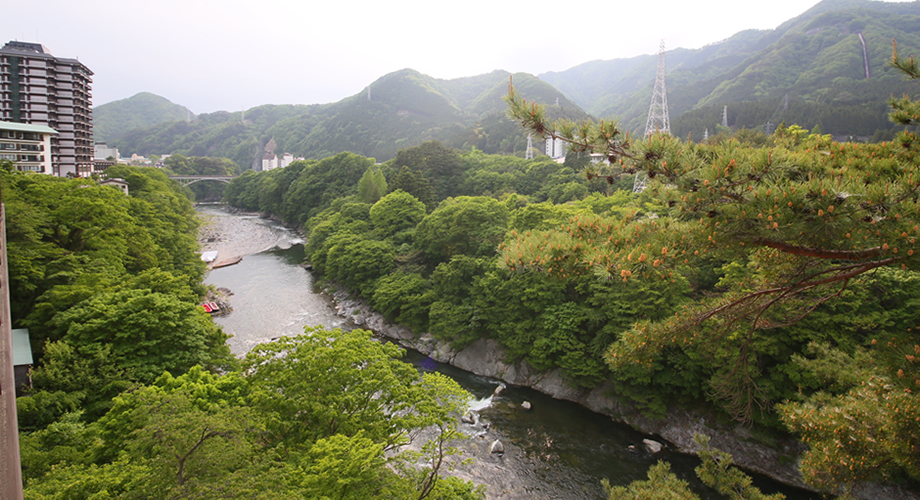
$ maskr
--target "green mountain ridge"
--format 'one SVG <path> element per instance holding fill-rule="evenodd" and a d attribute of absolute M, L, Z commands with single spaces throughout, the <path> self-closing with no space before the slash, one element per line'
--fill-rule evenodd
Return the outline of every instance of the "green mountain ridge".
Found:
<path fill-rule="evenodd" d="M 666 53 L 668 100 L 672 134 L 701 136 L 707 127 L 712 132 L 721 121 L 722 107 L 728 106 L 730 128 L 763 128 L 768 120 L 774 125 L 784 120 L 810 127 L 818 124 L 823 131 L 837 134 L 870 135 L 879 128 L 876 116 L 891 96 L 910 92 L 914 88 L 888 66 L 894 38 L 904 54 L 920 49 L 920 4 L 876 2 L 865 0 L 825 0 L 799 16 L 784 23 L 772 31 L 743 31 L 723 41 L 694 50 L 674 49 Z M 596 83 L 584 77 L 586 69 L 597 75 L 621 66 L 623 60 L 586 63 L 560 73 L 540 74 L 540 78 L 563 90 L 595 117 L 617 116 L 626 128 L 637 133 L 643 132 L 657 69 L 657 56 L 649 55 L 631 59 L 632 69 L 611 79 L 605 92 L 597 92 Z M 772 101 L 772 107 L 762 106 L 755 111 L 750 102 Z M 785 103 L 787 98 L 791 106 L 784 106 L 783 113 L 776 114 L 781 98 Z M 864 60 L 860 34 L 866 45 L 866 56 Z M 866 61 L 870 69 L 869 79 L 865 75 Z M 890 124 L 882 122 L 881 129 L 891 128 Z"/>
<path fill-rule="evenodd" d="M 526 132 L 505 117 L 506 104 L 501 99 L 512 76 L 517 90 L 532 101 L 546 103 L 549 116 L 573 118 L 617 118 L 625 130 L 643 133 L 657 69 L 657 54 L 622 59 L 588 62 L 563 71 L 538 75 L 514 74 L 502 71 L 443 81 L 407 68 L 382 76 L 359 93 L 335 103 L 316 105 L 265 105 L 239 113 L 218 112 L 200 115 L 189 121 L 170 121 L 137 111 L 145 117 L 132 119 L 147 124 L 110 139 L 105 128 L 96 135 L 110 140 L 126 154 L 181 153 L 190 156 L 221 156 L 231 158 L 244 168 L 259 169 L 265 145 L 274 140 L 276 153 L 287 152 L 313 160 L 348 151 L 385 161 L 395 156 L 396 151 L 435 139 L 451 147 L 522 156 L 527 145 Z M 765 130 L 769 121 L 773 127 L 784 121 L 842 136 L 869 137 L 890 134 L 894 126 L 886 120 L 887 101 L 892 96 L 911 92 L 915 88 L 887 66 L 894 38 L 903 54 L 920 52 L 920 2 L 890 3 L 865 0 L 825 0 L 773 30 L 746 30 L 698 49 L 677 48 L 666 52 L 668 101 L 673 135 L 696 138 L 717 130 L 727 106 L 729 127 Z M 97 107 L 97 118 L 119 113 L 136 113 L 123 101 Z M 865 78 L 866 61 L 871 73 Z"/>
<path fill-rule="evenodd" d="M 503 71 L 451 80 L 436 79 L 408 68 L 384 75 L 359 93 L 335 103 L 309 106 L 264 105 L 241 113 L 222 112 L 203 114 L 188 122 L 164 122 L 148 127 L 128 131 L 114 143 L 124 153 L 152 154 L 181 153 L 190 156 L 220 156 L 230 158 L 243 167 L 259 169 L 265 145 L 274 140 L 276 153 L 287 152 L 310 159 L 320 159 L 345 151 L 384 161 L 394 157 L 397 151 L 430 140 L 438 140 L 451 147 L 464 148 L 477 147 L 488 153 L 522 153 L 526 146 L 526 132 L 505 117 L 506 106 L 503 100 L 511 74 Z M 550 85 L 529 74 L 514 74 L 514 80 L 521 93 L 534 101 L 560 103 L 549 107 L 550 116 L 578 119 L 588 118 L 588 114 Z"/>
<path fill-rule="evenodd" d="M 118 140 L 128 130 L 152 126 L 163 122 L 183 120 L 194 116 L 188 108 L 174 103 L 163 97 L 147 92 L 141 92 L 129 98 L 111 102 L 93 109 L 93 123 L 94 137 L 97 142 L 104 142 Z"/>

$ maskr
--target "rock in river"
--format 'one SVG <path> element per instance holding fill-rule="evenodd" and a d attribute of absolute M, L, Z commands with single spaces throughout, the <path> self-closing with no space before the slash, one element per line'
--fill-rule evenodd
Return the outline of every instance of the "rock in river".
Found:
<path fill-rule="evenodd" d="M 643 439 L 643 443 L 648 451 L 653 454 L 656 454 L 662 451 L 663 447 L 662 443 L 649 439 Z"/>
<path fill-rule="evenodd" d="M 504 447 L 500 440 L 494 440 L 490 446 L 490 453 L 495 454 L 503 454 L 504 452 Z"/>

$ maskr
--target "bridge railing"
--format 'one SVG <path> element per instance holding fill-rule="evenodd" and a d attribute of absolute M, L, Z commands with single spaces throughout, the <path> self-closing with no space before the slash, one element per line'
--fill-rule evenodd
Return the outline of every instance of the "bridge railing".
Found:
<path fill-rule="evenodd" d="M 210 180 L 226 183 L 228 183 L 233 179 L 237 178 L 239 176 L 206 175 L 172 175 L 167 178 L 175 180 L 185 187 L 199 181 Z"/>

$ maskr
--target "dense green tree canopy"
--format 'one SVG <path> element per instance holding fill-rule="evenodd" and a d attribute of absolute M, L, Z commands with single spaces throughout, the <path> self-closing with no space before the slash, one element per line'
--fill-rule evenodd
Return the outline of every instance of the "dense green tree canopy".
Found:
<path fill-rule="evenodd" d="M 379 168 L 374 167 L 368 169 L 358 182 L 358 195 L 360 199 L 366 203 L 374 203 L 384 196 L 388 190 L 386 180 L 383 174 Z"/>
<path fill-rule="evenodd" d="M 165 370 L 178 374 L 196 364 L 215 368 L 231 362 L 224 335 L 197 306 L 204 266 L 197 254 L 197 218 L 190 202 L 161 171 L 151 168 L 112 166 L 108 173 L 128 181 L 130 194 L 86 180 L 24 174 L 4 169 L 0 176 L 7 213 L 12 317 L 15 326 L 29 328 L 36 361 L 30 395 L 19 404 L 22 428 L 43 427 L 67 411 L 83 410 L 88 419 L 104 414 L 112 397 L 132 384 L 151 382 Z"/>
<path fill-rule="evenodd" d="M 316 328 L 301 335 L 261 345 L 246 357 L 246 370 L 218 375 L 196 366 L 178 377 L 165 373 L 154 382 L 117 395 L 106 415 L 90 425 L 81 421 L 78 414 L 71 414 L 23 439 L 27 499 L 101 498 L 111 494 L 120 498 L 249 498 L 280 499 L 345 498 L 350 499 L 389 498 L 482 500 L 482 492 L 467 482 L 440 476 L 452 460 L 450 441 L 456 438 L 456 414 L 465 409 L 470 396 L 451 379 L 436 373 L 421 374 L 412 366 L 398 360 L 402 353 L 397 347 L 372 340 L 369 332 L 358 330 L 348 332 Z M 433 439 L 420 444 L 415 452 L 404 449 L 425 428 L 434 428 Z"/>
<path fill-rule="evenodd" d="M 292 442 L 316 440 L 338 434 L 353 436 L 362 431 L 371 439 L 390 448 L 405 442 L 409 437 L 409 430 L 427 425 L 447 416 L 446 409 L 462 407 L 467 396 L 455 383 L 444 386 L 445 393 L 431 393 L 435 380 L 446 382 L 443 375 L 427 373 L 421 376 L 412 366 L 399 361 L 400 351 L 395 345 L 370 341 L 370 332 L 358 330 L 350 331 L 311 329 L 304 336 L 293 338 L 286 337 L 272 343 L 259 345 L 247 355 L 246 365 L 253 382 L 257 404 L 262 410 L 279 414 L 285 425 L 273 430 L 274 438 Z M 435 408 L 443 403 L 444 409 Z"/>
<path fill-rule="evenodd" d="M 655 374 L 657 365 L 677 352 L 704 356 L 717 366 L 710 381 L 711 396 L 737 419 L 752 419 L 758 411 L 767 411 L 783 374 L 799 386 L 800 394 L 786 393 L 789 402 L 779 408 L 787 428 L 802 435 L 811 446 L 802 468 L 807 481 L 829 491 L 844 492 L 849 484 L 868 479 L 897 482 L 900 477 L 916 477 L 917 429 L 914 391 L 917 371 L 911 349 L 918 343 L 913 317 L 904 324 L 897 319 L 914 305 L 918 238 L 918 138 L 905 132 L 894 141 L 870 146 L 838 143 L 795 126 L 778 129 L 770 148 L 750 148 L 731 142 L 702 146 L 659 135 L 633 142 L 622 136 L 614 123 L 546 123 L 540 107 L 525 102 L 511 91 L 508 98 L 511 114 L 532 130 L 561 137 L 578 150 L 603 151 L 611 162 L 610 172 L 588 170 L 588 176 L 610 175 L 618 170 L 649 176 L 649 186 L 639 199 L 650 202 L 625 219 L 579 217 L 557 230 L 528 232 L 504 246 L 504 262 L 512 269 L 536 269 L 559 275 L 582 273 L 620 281 L 672 279 L 715 258 L 725 262 L 716 293 L 666 320 L 642 321 L 621 333 L 605 355 L 613 372 Z M 893 119 L 910 125 L 916 105 L 908 98 L 893 101 Z M 782 361 L 809 342 L 831 338 L 834 346 L 814 343 L 792 366 Z M 895 52 L 894 64 L 916 79 L 916 62 L 900 60 Z M 807 396 L 801 394 L 803 386 L 823 389 Z M 878 285 L 891 279 L 898 285 Z"/>
<path fill-rule="evenodd" d="M 398 190 L 384 196 L 370 208 L 370 216 L 375 232 L 385 239 L 393 238 L 395 243 L 407 242 L 398 235 L 414 229 L 425 216 L 425 205 L 416 198 L 404 191 Z"/>
<path fill-rule="evenodd" d="M 446 261 L 453 255 L 462 254 L 477 256 L 493 255 L 504 234 L 509 212 L 505 206 L 494 199 L 483 197 L 459 197 L 445 200 L 430 214 L 418 224 L 416 231 L 416 244 L 421 251 L 433 261 L 437 262 Z"/>
<path fill-rule="evenodd" d="M 434 196 L 436 200 L 442 200 L 448 197 L 459 195 L 457 189 L 463 174 L 464 164 L 455 150 L 446 147 L 437 141 L 428 141 L 421 145 L 398 151 L 393 162 L 393 167 L 398 168 L 405 166 L 431 182 Z"/>

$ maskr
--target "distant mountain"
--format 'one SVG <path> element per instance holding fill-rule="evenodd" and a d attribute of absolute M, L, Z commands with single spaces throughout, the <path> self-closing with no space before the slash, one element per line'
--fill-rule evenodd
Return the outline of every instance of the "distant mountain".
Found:
<path fill-rule="evenodd" d="M 384 161 L 394 157 L 397 151 L 435 138 L 452 147 L 476 147 L 488 153 L 521 153 L 526 147 L 526 132 L 505 117 L 506 104 L 501 99 L 507 92 L 510 73 L 498 71 L 479 76 L 446 80 L 436 79 L 410 69 L 404 69 L 381 77 L 361 92 L 336 103 L 310 106 L 262 106 L 239 113 L 221 112 L 201 115 L 190 121 L 168 122 L 129 131 L 114 142 L 123 154 L 182 153 L 191 156 L 221 156 L 231 158 L 244 168 L 259 166 L 266 144 L 273 139 L 276 153 L 288 152 L 310 159 L 324 158 L 342 151 L 349 151 Z M 514 75 L 515 85 L 522 94 L 535 101 L 552 103 L 548 110 L 550 116 L 577 119 L 587 118 L 588 114 L 550 85 L 528 74 Z"/>
<path fill-rule="evenodd" d="M 178 120 L 184 120 L 194 115 L 185 107 L 171 102 L 165 98 L 148 92 L 141 92 L 131 97 L 97 106 L 93 110 L 94 139 L 98 142 L 106 142 L 113 141 L 121 137 L 127 130 L 151 126 L 166 122 Z"/>
<path fill-rule="evenodd" d="M 888 97 L 916 91 L 917 87 L 887 65 L 894 38 L 903 54 L 920 54 L 920 2 L 890 3 L 865 0 L 825 0 L 773 30 L 747 30 L 699 49 L 674 49 L 666 52 L 668 100 L 672 134 L 683 137 L 701 138 L 706 130 L 715 133 L 727 108 L 728 127 L 764 130 L 785 121 L 840 136 L 883 137 L 894 129 L 886 116 Z M 381 77 L 359 93 L 335 103 L 306 106 L 265 105 L 239 113 L 216 112 L 186 121 L 187 109 L 147 93 L 96 108 L 97 137 L 113 141 L 123 154 L 181 153 L 191 156 L 221 156 L 231 158 L 244 168 L 258 168 L 266 145 L 274 140 L 276 153 L 288 152 L 311 159 L 348 151 L 386 161 L 399 150 L 434 139 L 456 148 L 475 147 L 487 153 L 523 154 L 527 143 L 525 131 L 506 117 L 503 100 L 511 74 L 503 71 L 450 80 L 436 79 L 407 68 Z M 626 130 L 643 133 L 659 59 L 655 54 L 624 59 L 590 62 L 559 72 L 513 75 L 515 86 L 527 99 L 546 104 L 551 118 L 617 117 Z M 179 115 L 154 112 L 157 108 L 170 109 Z"/>
<path fill-rule="evenodd" d="M 666 52 L 668 100 L 672 134 L 700 137 L 707 128 L 711 133 L 721 121 L 724 107 L 728 106 L 729 127 L 763 127 L 769 120 L 775 125 L 781 121 L 811 127 L 818 125 L 825 133 L 865 135 L 893 126 L 886 119 L 887 98 L 913 91 L 917 88 L 888 66 L 894 38 L 904 54 L 917 53 L 920 48 L 920 2 L 894 3 L 859 0 L 825 0 L 801 15 L 784 23 L 774 30 L 741 32 L 727 39 L 696 50 L 677 49 Z M 586 63 L 562 72 L 542 74 L 538 77 L 555 86 L 595 117 L 619 117 L 625 128 L 643 133 L 657 68 L 657 54 L 633 58 Z"/>

